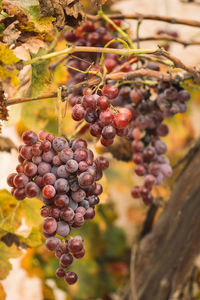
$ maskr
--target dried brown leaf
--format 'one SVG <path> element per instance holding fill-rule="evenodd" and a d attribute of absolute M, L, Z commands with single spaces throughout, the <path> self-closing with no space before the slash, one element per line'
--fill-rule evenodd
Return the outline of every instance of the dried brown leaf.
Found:
<path fill-rule="evenodd" d="M 94 0 L 92 1 L 97 8 L 98 9 L 99 9 L 108 1 L 106 0 Z"/>
<path fill-rule="evenodd" d="M 3 42 L 6 44 L 10 45 L 16 42 L 19 37 L 21 34 L 21 33 L 16 27 L 17 24 L 19 24 L 19 21 L 17 20 L 15 21 L 8 26 L 7 27 L 3 32 Z"/>
<path fill-rule="evenodd" d="M 12 149 L 16 149 L 17 151 L 17 147 L 16 146 L 11 139 L 7 137 L 2 137 L 1 135 L 0 140 L 0 151 L 11 152 Z"/>
<path fill-rule="evenodd" d="M 43 17 L 47 17 L 51 16 L 56 18 L 56 19 L 55 23 L 54 23 L 58 30 L 62 30 L 65 25 L 72 26 L 70 27 L 75 27 L 79 25 L 83 18 L 83 14 L 82 7 L 80 0 L 39 0 L 40 6 L 40 12 Z"/>
<path fill-rule="evenodd" d="M 8 114 L 7 103 L 4 93 L 3 89 L 2 88 L 2 84 L 0 84 L 0 120 L 2 121 L 6 120 L 4 121 L 8 120 L 8 116 L 9 116 Z M 0 134 L 2 131 L 2 124 L 0 121 Z"/>

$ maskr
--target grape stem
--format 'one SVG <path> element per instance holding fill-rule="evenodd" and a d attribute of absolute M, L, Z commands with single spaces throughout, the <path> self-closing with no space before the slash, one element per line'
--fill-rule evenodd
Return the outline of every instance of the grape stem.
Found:
<path fill-rule="evenodd" d="M 120 14 L 104 15 L 107 17 L 111 19 L 117 19 L 121 20 L 130 19 L 136 19 L 149 20 L 160 21 L 169 23 L 174 24 L 178 24 L 195 27 L 200 27 L 200 21 L 185 19 L 171 17 L 167 16 L 163 16 L 147 14 L 133 13 L 135 14 Z M 94 21 L 98 21 L 102 18 L 98 16 L 89 15 L 88 13 L 87 18 L 88 19 Z"/>
<path fill-rule="evenodd" d="M 124 72 L 113 73 L 107 74 L 105 78 L 107 81 L 107 79 L 120 81 L 127 81 L 133 80 L 137 78 L 145 78 L 143 77 L 152 78 L 156 78 L 159 80 L 163 80 L 168 82 L 171 81 L 177 81 L 175 80 L 183 81 L 192 78 L 191 74 L 185 72 L 183 73 L 177 73 L 171 74 L 158 71 L 156 71 L 148 69 L 140 69 L 126 73 Z M 66 97 L 70 94 L 86 87 L 91 87 L 97 85 L 101 82 L 101 78 L 97 77 L 95 77 L 69 87 L 62 91 L 62 98 Z M 7 99 L 7 106 L 18 104 L 26 102 L 39 100 L 56 98 L 57 96 L 57 92 L 53 92 L 51 93 L 42 95 L 42 96 L 31 98 L 23 98 L 25 97 L 17 98 L 11 98 Z"/>
<path fill-rule="evenodd" d="M 79 126 L 75 129 L 71 137 L 70 136 L 70 140 L 73 139 L 74 139 L 84 126 L 88 124 L 85 120 L 81 122 Z"/>

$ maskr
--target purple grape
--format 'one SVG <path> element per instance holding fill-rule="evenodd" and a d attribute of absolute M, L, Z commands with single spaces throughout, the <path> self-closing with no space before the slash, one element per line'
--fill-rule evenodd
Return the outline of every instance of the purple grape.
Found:
<path fill-rule="evenodd" d="M 51 217 L 47 217 L 43 222 L 43 229 L 44 233 L 49 234 L 53 234 L 57 229 L 58 224 L 55 219 Z"/>
<path fill-rule="evenodd" d="M 68 224 L 63 221 L 59 221 L 57 224 L 57 228 L 56 233 L 61 236 L 63 237 L 67 237 L 68 236 L 70 232 L 70 228 Z"/>
<path fill-rule="evenodd" d="M 54 139 L 52 143 L 53 148 L 56 152 L 60 152 L 64 149 L 68 147 L 68 143 L 66 139 L 62 137 L 58 137 Z"/>
<path fill-rule="evenodd" d="M 59 239 L 56 237 L 49 237 L 46 241 L 45 246 L 46 244 L 46 248 L 50 251 L 55 251 L 60 247 L 61 243 L 60 239 Z"/>
<path fill-rule="evenodd" d="M 67 193 L 69 190 L 69 185 L 67 180 L 63 178 L 58 178 L 60 179 L 57 179 L 54 185 L 55 188 L 58 193 Z"/>
<path fill-rule="evenodd" d="M 73 192 L 71 194 L 72 199 L 76 202 L 80 202 L 85 199 L 86 195 L 85 191 L 82 189 L 77 190 L 79 191 Z"/>

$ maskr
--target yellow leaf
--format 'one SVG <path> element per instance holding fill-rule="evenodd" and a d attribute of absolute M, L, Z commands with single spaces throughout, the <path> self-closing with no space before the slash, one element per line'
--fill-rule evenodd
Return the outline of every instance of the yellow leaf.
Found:
<path fill-rule="evenodd" d="M 6 66 L 0 65 L 0 82 L 1 80 L 10 79 L 10 81 L 11 85 L 15 86 L 19 84 L 20 82 L 18 78 L 17 77 L 18 73 L 19 75 L 19 71 L 15 69 L 13 70 L 12 71 L 12 72 L 7 70 Z"/>
<path fill-rule="evenodd" d="M 0 282 L 0 299 L 2 300 L 6 300 L 6 294 L 2 284 Z"/>
<path fill-rule="evenodd" d="M 22 254 L 22 253 L 14 244 L 12 247 L 8 247 L 2 242 L 0 242 L 0 280 L 2 280 L 6 278 L 12 268 L 12 266 L 10 262 L 9 261 L 10 258 L 17 258 L 21 256 Z"/>
<path fill-rule="evenodd" d="M 10 48 L 9 50 L 9 47 L 2 44 L 0 44 L 0 61 L 4 64 L 14 64 L 18 62 L 19 60 L 20 59 L 16 57 L 16 56 Z"/>

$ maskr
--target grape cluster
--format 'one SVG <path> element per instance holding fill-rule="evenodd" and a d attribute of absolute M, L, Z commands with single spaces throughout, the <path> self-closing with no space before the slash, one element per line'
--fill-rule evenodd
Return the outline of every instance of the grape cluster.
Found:
<path fill-rule="evenodd" d="M 57 277 L 65 277 L 65 281 L 69 284 L 74 284 L 77 280 L 77 275 L 71 271 L 66 273 L 65 269 L 73 262 L 73 257 L 80 258 L 84 256 L 83 241 L 81 237 L 77 237 L 67 240 L 72 228 L 80 228 L 86 220 L 94 219 L 95 213 L 95 207 L 99 202 L 99 196 L 103 190 L 101 184 L 95 182 L 101 179 L 103 172 L 109 165 L 108 160 L 101 156 L 94 159 L 94 155 L 92 151 L 87 148 L 87 142 L 83 139 L 77 139 L 69 141 L 62 137 L 55 137 L 52 133 L 48 133 L 43 130 L 38 135 L 32 131 L 27 131 L 23 133 L 22 138 L 25 144 L 19 147 L 19 164 L 16 168 L 17 173 L 13 173 L 8 176 L 7 181 L 8 185 L 12 187 L 11 194 L 18 200 L 22 200 L 26 197 L 30 198 L 37 197 L 41 199 L 44 205 L 41 209 L 41 216 L 45 218 L 43 224 L 43 235 L 47 238 L 46 243 L 47 250 L 54 251 L 56 256 L 60 261 L 60 267 L 56 272 Z M 64 243 L 60 242 L 64 239 Z"/>
<path fill-rule="evenodd" d="M 115 85 L 107 84 L 102 88 L 101 95 L 96 94 L 92 94 L 92 90 L 88 88 L 83 91 L 83 96 L 77 96 L 71 95 L 70 102 L 72 106 L 72 118 L 76 121 L 80 121 L 84 118 L 90 125 L 90 132 L 92 136 L 99 137 L 101 142 L 104 146 L 108 146 L 112 144 L 115 136 L 116 135 L 122 136 L 126 133 L 126 129 L 129 123 L 132 118 L 132 114 L 130 110 L 126 108 L 112 109 L 111 103 L 114 98 L 118 97 L 118 89 Z"/>
<path fill-rule="evenodd" d="M 184 113 L 187 107 L 185 102 L 190 99 L 190 94 L 178 84 L 171 84 L 167 82 L 160 82 L 155 88 L 155 92 L 158 93 L 156 100 L 152 101 L 150 90 L 145 94 L 139 90 L 134 92 L 135 97 L 133 97 L 133 91 L 131 99 L 135 104 L 135 119 L 131 122 L 129 130 L 129 137 L 132 138 L 132 152 L 133 150 L 132 161 L 136 164 L 135 173 L 139 176 L 144 176 L 144 185 L 140 187 L 138 186 L 133 187 L 131 193 L 134 198 L 142 198 L 145 204 L 150 204 L 153 202 L 154 198 L 151 192 L 154 185 L 161 185 L 165 177 L 170 177 L 172 174 L 172 169 L 170 166 L 168 158 L 164 155 L 167 151 L 167 144 L 161 140 L 161 138 L 167 136 L 169 132 L 169 129 L 167 125 L 163 123 L 165 117 L 169 118 L 178 113 Z"/>

